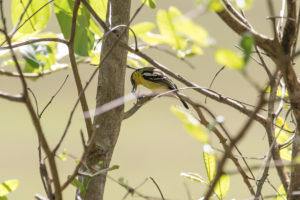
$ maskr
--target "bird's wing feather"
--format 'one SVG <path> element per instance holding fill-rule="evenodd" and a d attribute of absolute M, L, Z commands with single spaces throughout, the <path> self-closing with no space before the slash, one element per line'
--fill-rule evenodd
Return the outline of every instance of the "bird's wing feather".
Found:
<path fill-rule="evenodd" d="M 177 88 L 175 84 L 172 81 L 172 80 L 167 77 L 163 72 L 157 71 L 146 71 L 142 73 L 143 78 L 149 81 L 155 82 L 166 86 L 167 88 L 172 90 Z"/>

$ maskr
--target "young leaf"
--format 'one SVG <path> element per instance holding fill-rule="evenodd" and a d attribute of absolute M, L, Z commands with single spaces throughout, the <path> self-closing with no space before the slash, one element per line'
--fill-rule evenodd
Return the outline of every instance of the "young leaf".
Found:
<path fill-rule="evenodd" d="M 240 46 L 242 47 L 244 54 L 244 63 L 246 64 L 249 60 L 253 46 L 255 41 L 254 42 L 254 38 L 252 34 L 248 32 L 245 32 L 242 36 L 242 38 L 240 42 Z"/>
<path fill-rule="evenodd" d="M 155 24 L 154 24 L 151 22 L 144 22 L 136 24 L 131 27 L 136 36 L 138 36 L 142 34 L 147 34 L 145 33 L 149 32 L 155 28 Z M 128 35 L 133 36 L 133 34 L 130 30 Z"/>
<path fill-rule="evenodd" d="M 141 2 L 145 3 L 147 6 L 153 9 L 157 8 L 156 7 L 156 3 L 155 0 L 141 0 Z"/>
<path fill-rule="evenodd" d="M 185 49 L 187 44 L 186 40 L 177 34 L 176 29 L 174 25 L 174 19 L 180 16 L 178 12 L 177 12 L 172 7 L 167 11 L 163 10 L 159 10 L 157 13 L 156 21 L 161 34 L 164 38 L 165 42 L 172 46 L 173 48 L 178 49 L 184 50 Z"/>
<path fill-rule="evenodd" d="M 103 21 L 106 21 L 107 5 L 108 0 L 89 0 L 89 3 L 91 6 Z"/>
<path fill-rule="evenodd" d="M 221 65 L 228 67 L 232 69 L 239 70 L 243 68 L 244 66 L 244 60 L 233 51 L 226 49 L 217 49 L 215 53 L 215 60 Z"/>
<path fill-rule="evenodd" d="M 215 154 L 213 150 L 209 144 L 205 144 L 203 147 L 203 157 L 205 165 L 208 178 L 210 182 L 215 178 L 216 172 L 216 161 Z"/>
<path fill-rule="evenodd" d="M 72 185 L 78 189 L 79 189 L 83 198 L 85 196 L 86 188 L 84 186 L 78 179 L 74 178 L 71 183 L 71 185 Z M 89 179 L 88 177 L 87 179 Z"/>
<path fill-rule="evenodd" d="M 214 189 L 214 193 L 220 198 L 218 199 L 223 199 L 223 198 L 228 192 L 230 185 L 230 178 L 228 174 L 223 174 L 220 178 L 216 185 Z"/>
<path fill-rule="evenodd" d="M 175 30 L 178 35 L 182 35 L 189 40 L 190 40 L 196 43 L 201 46 L 207 46 L 208 44 L 209 35 L 207 31 L 202 27 L 196 24 L 190 19 L 184 16 L 180 11 L 180 10 L 175 7 L 170 7 L 168 12 L 172 17 Z"/>
<path fill-rule="evenodd" d="M 17 186 L 18 188 L 19 182 L 19 181 L 15 179 L 11 179 L 13 180 L 7 180 L 1 183 L 0 186 L 0 197 L 3 196 L 5 196 L 15 190 L 16 190 Z"/>
<path fill-rule="evenodd" d="M 20 24 L 21 25 L 31 16 L 32 16 L 18 31 L 19 33 L 28 34 L 35 32 L 38 32 L 45 28 L 47 24 L 51 14 L 51 5 L 47 4 L 48 0 L 32 0 L 32 1 L 27 10 Z M 30 0 L 13 0 L 11 6 L 11 15 L 13 26 L 15 26 L 18 22 L 22 13 L 23 13 L 24 9 L 27 5 L 29 1 Z"/>
<path fill-rule="evenodd" d="M 203 143 L 207 143 L 209 142 L 209 138 L 204 128 L 196 118 L 192 115 L 183 109 L 179 107 L 172 106 L 171 109 L 171 111 L 181 119 L 185 128 L 189 134 L 198 140 Z"/>

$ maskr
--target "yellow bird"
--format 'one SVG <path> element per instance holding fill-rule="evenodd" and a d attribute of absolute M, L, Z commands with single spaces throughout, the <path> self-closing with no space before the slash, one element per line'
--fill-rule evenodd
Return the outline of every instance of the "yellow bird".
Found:
<path fill-rule="evenodd" d="M 158 92 L 170 90 L 174 90 L 174 94 L 177 96 L 184 106 L 185 108 L 189 109 L 189 108 L 186 102 L 182 99 L 178 93 L 177 87 L 175 83 L 164 73 L 158 70 L 153 67 L 145 67 L 136 70 L 132 73 L 131 78 L 131 82 L 133 87 L 132 92 L 134 93 L 136 90 L 138 85 L 142 85 L 147 88 L 153 91 Z"/>

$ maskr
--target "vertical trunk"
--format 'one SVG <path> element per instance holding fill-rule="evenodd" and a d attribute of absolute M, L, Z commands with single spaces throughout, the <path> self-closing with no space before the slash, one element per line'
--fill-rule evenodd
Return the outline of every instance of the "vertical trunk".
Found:
<path fill-rule="evenodd" d="M 103 63 L 102 62 L 103 58 L 111 48 L 116 41 L 116 37 L 114 37 L 110 34 L 108 34 L 103 41 L 101 53 L 101 66 L 99 70 L 98 84 L 97 89 L 96 106 L 98 107 L 115 99 L 124 96 L 125 68 L 126 70 L 127 51 L 119 45 L 115 46 Z M 94 123 L 94 127 L 97 134 L 95 144 L 87 158 L 87 163 L 89 167 L 95 167 L 100 160 L 102 163 L 100 168 L 105 168 L 109 167 L 115 145 L 117 141 L 123 116 L 124 109 L 123 105 L 116 108 L 99 116 L 95 116 Z M 127 24 L 129 20 L 131 0 L 110 0 L 108 4 L 107 24 L 109 24 L 111 28 L 121 24 Z M 92 178 L 87 188 L 85 198 L 87 200 L 103 200 L 105 183 L 106 181 L 106 173 Z M 128 31 L 121 39 L 122 41 L 127 43 L 128 39 Z M 119 30 L 124 30 L 120 28 Z"/>

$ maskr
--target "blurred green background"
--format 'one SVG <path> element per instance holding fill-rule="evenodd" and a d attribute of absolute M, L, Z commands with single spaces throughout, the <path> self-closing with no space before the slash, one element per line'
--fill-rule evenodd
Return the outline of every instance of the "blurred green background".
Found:
<path fill-rule="evenodd" d="M 186 183 L 193 197 L 200 198 L 206 189 L 205 185 L 189 181 L 180 176 L 180 172 L 196 172 L 206 178 L 205 168 L 202 159 L 202 145 L 185 132 L 180 121 L 170 111 L 171 105 L 181 105 L 178 100 L 171 98 L 158 98 L 144 106 L 132 117 L 123 122 L 120 135 L 111 164 L 120 165 L 120 169 L 110 172 L 109 175 L 114 178 L 124 177 L 133 188 L 151 176 L 156 180 L 167 199 L 187 199 L 184 183 Z M 0 181 L 17 178 L 21 181 L 17 190 L 7 197 L 12 200 L 33 199 L 36 193 L 44 195 L 39 173 L 37 143 L 37 136 L 27 111 L 24 105 L 0 99 Z M 72 73 L 69 69 L 40 78 L 36 81 L 28 80 L 29 86 L 34 92 L 37 97 L 40 110 L 44 107 L 69 73 L 70 77 L 64 87 L 44 114 L 42 120 L 43 128 L 52 147 L 56 144 L 64 129 L 73 106 L 77 97 L 77 93 Z M 192 69 L 181 61 L 156 50 L 148 50 L 147 52 L 151 57 L 169 68 L 201 86 L 207 87 L 217 71 L 221 68 L 214 60 L 213 49 L 205 49 L 204 55 L 189 59 L 197 68 Z M 217 78 L 213 85 L 213 89 L 225 95 L 254 105 L 258 97 L 257 91 L 236 71 L 225 69 Z M 205 28 L 216 41 L 218 47 L 223 47 L 238 51 L 234 46 L 239 43 L 239 37 L 224 24 L 215 13 L 207 13 L 200 16 L 195 16 L 194 20 Z M 239 146 L 244 155 L 248 156 L 261 157 L 267 152 L 267 139 L 261 125 L 252 126 L 247 136 Z M 81 112 L 81 108 L 77 108 L 70 130 L 59 152 L 66 148 L 69 154 L 80 157 L 82 149 L 79 130 L 85 128 Z M 247 118 L 242 114 L 226 106 L 208 99 L 207 106 L 217 115 L 225 116 L 225 124 L 232 135 L 236 134 Z M 194 12 L 195 6 L 193 1 L 171 0 L 157 0 L 157 7 L 155 11 L 145 6 L 134 22 L 150 21 L 155 22 L 155 16 L 158 9 L 167 9 L 172 5 L 177 7 L 184 13 Z M 252 9 L 246 12 L 246 16 L 257 30 L 271 37 L 271 22 L 266 19 L 268 13 L 265 1 L 255 1 Z M 249 193 L 239 174 L 231 176 L 231 186 L 228 198 L 242 199 L 249 197 Z M 18 93 L 22 90 L 19 79 L 0 76 L 0 91 L 12 93 Z M 120 200 L 126 194 L 126 190 L 108 179 L 105 194 L 105 200 Z M 267 76 L 262 68 L 252 61 L 247 67 L 248 74 L 261 86 L 265 85 Z M 74 159 L 68 157 L 67 161 L 58 161 L 61 180 L 63 183 L 65 178 L 72 173 L 75 165 Z M 149 181 L 137 191 L 149 196 L 160 196 L 153 183 Z M 86 92 L 90 108 L 95 108 L 96 84 L 96 78 Z M 79 69 L 84 84 L 95 68 L 87 65 L 80 65 Z M 46 30 L 60 33 L 54 14 Z M 192 91 L 183 91 L 195 100 L 204 103 L 204 97 Z M 74 188 L 70 185 L 64 193 L 64 199 L 74 199 Z M 9 23 L 10 20 L 10 1 L 4 1 L 6 16 Z M 126 92 L 131 92 L 129 77 L 132 70 L 127 70 Z M 274 182 L 275 187 L 279 186 L 273 169 L 269 178 Z M 140 0 L 132 0 L 132 12 L 140 5 Z M 263 161 L 257 160 L 249 160 L 250 164 L 257 165 Z M 219 147 L 219 141 L 213 137 L 213 147 Z M 229 160 L 226 169 L 236 170 Z M 264 188 L 267 192 L 272 192 L 271 187 L 266 184 Z M 134 102 L 126 103 L 126 109 L 130 108 Z M 277 11 L 281 8 L 276 6 Z M 179 87 L 184 86 L 178 83 Z M 254 173 L 259 174 L 259 170 Z"/>

